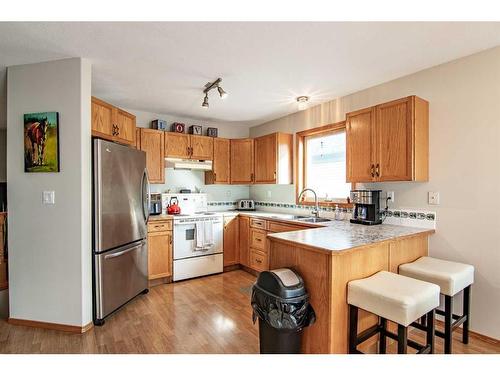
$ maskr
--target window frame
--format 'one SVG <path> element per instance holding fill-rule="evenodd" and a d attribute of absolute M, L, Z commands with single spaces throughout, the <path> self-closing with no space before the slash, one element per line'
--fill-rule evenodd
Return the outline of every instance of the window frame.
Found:
<path fill-rule="evenodd" d="M 300 193 L 305 186 L 306 174 L 306 152 L 305 141 L 307 137 L 330 133 L 341 130 L 346 130 L 346 121 L 334 123 L 302 131 L 296 133 L 296 152 L 297 158 L 295 176 L 295 184 L 296 190 L 295 199 L 297 205 L 314 205 L 315 203 L 313 198 L 306 197 L 304 200 L 299 200 L 298 194 Z M 348 199 L 342 198 L 332 198 L 331 202 L 319 199 L 319 205 L 325 207 L 333 207 L 337 205 L 341 207 L 349 208 L 353 206 Z M 355 183 L 351 183 L 351 190 L 355 189 L 356 185 Z"/>

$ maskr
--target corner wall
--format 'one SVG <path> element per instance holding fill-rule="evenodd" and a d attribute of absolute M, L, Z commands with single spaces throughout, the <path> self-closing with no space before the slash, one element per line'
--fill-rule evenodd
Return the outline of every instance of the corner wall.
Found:
<path fill-rule="evenodd" d="M 440 258 L 472 264 L 476 269 L 472 295 L 471 329 L 479 333 L 500 339 L 500 251 L 500 202 L 497 198 L 500 193 L 500 129 L 498 111 L 500 100 L 500 46 L 370 88 L 252 128 L 249 133 L 253 137 L 277 131 L 293 133 L 306 129 L 344 120 L 346 113 L 409 95 L 418 95 L 430 102 L 430 178 L 428 183 L 391 183 L 367 184 L 369 188 L 396 191 L 394 208 L 423 208 L 437 212 L 437 230 L 430 240 L 430 254 Z M 250 193 L 252 198 L 259 200 L 295 202 L 294 185 L 268 186 L 251 186 Z M 427 204 L 427 191 L 440 191 L 440 206 L 431 206 Z"/>
<path fill-rule="evenodd" d="M 89 61 L 76 58 L 34 64 L 8 67 L 7 102 L 7 149 L 8 157 L 7 170 L 9 205 L 9 293 L 11 318 L 80 326 L 90 323 L 92 318 L 91 299 L 91 137 L 90 113 L 91 77 L 91 66 Z M 25 173 L 23 155 L 23 114 L 28 113 L 59 111 L 60 173 Z M 55 205 L 42 205 L 42 194 L 44 190 L 55 190 Z"/>

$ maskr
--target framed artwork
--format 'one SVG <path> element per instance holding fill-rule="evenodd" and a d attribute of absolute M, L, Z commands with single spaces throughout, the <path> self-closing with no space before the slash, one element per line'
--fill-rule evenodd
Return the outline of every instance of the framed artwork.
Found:
<path fill-rule="evenodd" d="M 25 172 L 60 172 L 59 143 L 59 116 L 58 112 L 42 112 L 40 113 L 32 113 L 24 115 L 24 166 Z"/>

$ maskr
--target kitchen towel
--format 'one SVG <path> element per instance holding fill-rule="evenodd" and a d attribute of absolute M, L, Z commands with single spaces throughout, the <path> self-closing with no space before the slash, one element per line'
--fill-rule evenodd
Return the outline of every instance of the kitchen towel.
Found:
<path fill-rule="evenodd" d="M 205 226 L 203 221 L 198 221 L 196 222 L 195 223 L 195 233 L 196 239 L 195 244 L 195 248 L 199 249 L 205 246 L 205 238 L 204 234 L 205 230 Z"/>
<path fill-rule="evenodd" d="M 204 246 L 210 246 L 214 245 L 213 225 L 212 221 L 210 220 L 206 220 L 208 221 L 204 221 Z"/>

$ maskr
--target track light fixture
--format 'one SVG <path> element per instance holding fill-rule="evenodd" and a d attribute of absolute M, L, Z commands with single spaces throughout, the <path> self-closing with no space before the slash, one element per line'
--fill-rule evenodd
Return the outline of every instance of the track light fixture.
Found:
<path fill-rule="evenodd" d="M 213 82 L 208 82 L 205 86 L 203 92 L 205 95 L 202 105 L 202 107 L 207 108 L 209 107 L 208 98 L 208 92 L 213 89 L 216 88 L 221 98 L 224 99 L 228 96 L 227 92 L 224 91 L 220 85 L 220 84 L 222 80 L 223 79 L 219 78 Z"/>
<path fill-rule="evenodd" d="M 207 108 L 209 107 L 208 99 L 208 95 L 206 93 L 204 99 L 204 100 L 202 104 L 202 107 Z"/>

